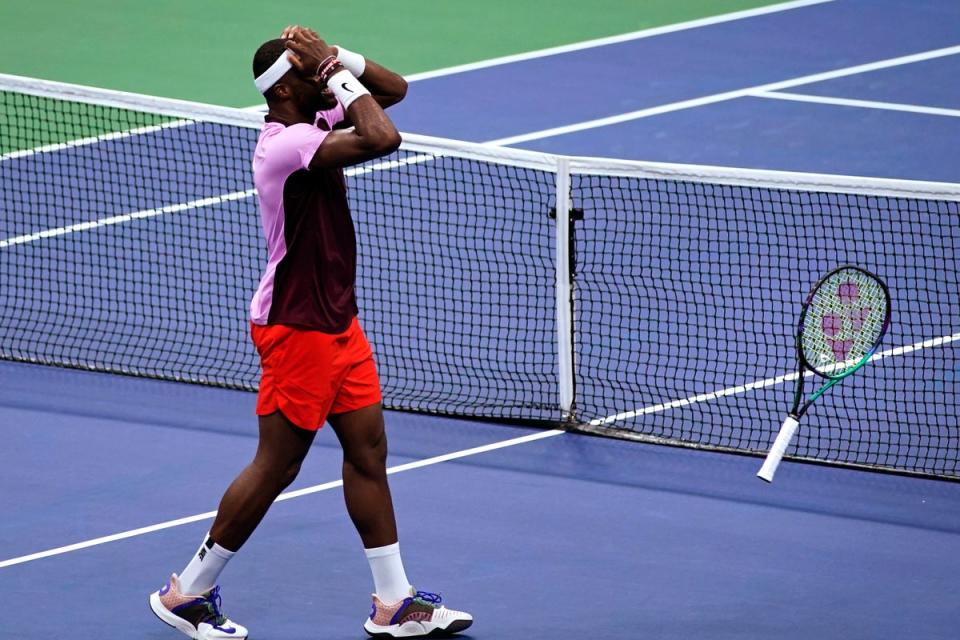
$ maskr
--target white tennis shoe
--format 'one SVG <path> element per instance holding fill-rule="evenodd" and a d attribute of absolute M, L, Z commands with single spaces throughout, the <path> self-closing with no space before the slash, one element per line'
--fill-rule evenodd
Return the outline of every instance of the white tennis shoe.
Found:
<path fill-rule="evenodd" d="M 151 610 L 160 620 L 173 627 L 193 640 L 245 640 L 248 635 L 247 629 L 229 620 L 220 610 L 221 601 L 219 585 L 200 595 L 186 595 L 181 593 L 177 575 L 173 574 L 167 584 L 160 590 L 151 594 L 149 599 Z"/>

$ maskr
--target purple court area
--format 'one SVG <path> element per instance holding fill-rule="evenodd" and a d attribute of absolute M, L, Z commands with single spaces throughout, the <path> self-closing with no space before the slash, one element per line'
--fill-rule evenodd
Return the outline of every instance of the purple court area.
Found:
<path fill-rule="evenodd" d="M 697 633 L 719 638 L 788 637 L 948 638 L 957 616 L 953 585 L 960 568 L 960 490 L 952 483 L 786 463 L 772 486 L 755 479 L 758 459 L 566 434 L 392 475 L 392 483 L 408 572 L 419 588 L 440 589 L 454 606 L 468 606 L 479 619 L 468 638 L 688 638 Z M 214 510 L 225 482 L 246 463 L 254 448 L 252 395 L 179 384 L 6 363 L 0 365 L 0 399 L 4 406 L 4 447 L 0 452 L 1 499 L 0 544 L 4 559 Z M 360 638 L 370 587 L 367 568 L 337 487 L 279 503 L 222 578 L 227 612 L 262 638 Z M 101 638 L 105 625 L 151 640 L 177 637 L 152 619 L 144 597 L 182 564 L 210 523 L 205 520 L 0 569 L 0 591 L 5 599 L 4 632 L 12 638 L 51 637 L 68 629 L 75 638 Z M 391 466 L 534 433 L 531 429 L 390 412 Z M 339 453 L 333 433 L 321 432 L 293 491 L 339 479 Z M 61 616 L 39 616 L 29 613 L 38 601 L 58 601 Z"/>
<path fill-rule="evenodd" d="M 785 462 L 771 487 L 756 481 L 757 459 L 564 434 L 397 473 L 392 477 L 406 564 L 419 589 L 441 590 L 452 606 L 470 609 L 478 619 L 468 637 L 508 639 L 651 638 L 954 638 L 960 613 L 954 587 L 960 571 L 960 484 Z M 805 8 L 416 82 L 395 116 L 402 130 L 479 141 L 528 136 L 516 146 L 559 153 L 960 182 L 960 117 L 749 95 L 554 135 L 535 132 L 960 45 L 960 4 L 948 1 L 839 0 Z M 158 640 L 177 636 L 151 618 L 145 596 L 184 564 L 210 522 L 205 519 L 3 567 L 5 560 L 212 511 L 229 479 L 251 458 L 256 443 L 252 393 L 0 362 L 0 514 L 0 636 L 96 638 L 117 633 Z M 338 487 L 280 502 L 222 579 L 226 611 L 259 638 L 360 638 L 371 586 L 361 547 L 346 515 Z M 960 110 L 959 52 L 782 89 L 792 94 Z M 527 428 L 392 412 L 388 417 L 392 467 L 539 432 Z M 339 480 L 339 452 L 331 432 L 321 434 L 294 490 Z M 193 168 L 196 198 L 244 188 Z M 116 225 L 95 232 L 129 234 L 131 254 L 144 253 L 133 226 Z M 665 402 L 689 394 L 690 390 L 655 390 L 638 404 Z M 151 203 L 138 192 L 130 210 L 170 205 L 166 192 Z M 750 392 L 776 395 L 785 409 L 791 390 L 781 387 Z M 945 397 L 956 398 L 959 375 L 940 383 Z M 81 206 L 64 209 L 63 225 L 81 221 Z M 720 416 L 736 398 L 709 400 Z M 905 343 L 915 339 L 909 327 L 897 327 Z M 596 84 L 587 90 L 580 79 L 588 70 Z"/>

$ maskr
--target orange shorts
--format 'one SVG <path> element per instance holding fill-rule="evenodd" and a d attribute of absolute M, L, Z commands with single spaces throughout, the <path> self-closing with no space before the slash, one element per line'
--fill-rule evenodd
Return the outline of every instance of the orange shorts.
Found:
<path fill-rule="evenodd" d="M 330 334 L 318 331 L 301 329 L 286 325 L 251 325 L 252 339 L 261 357 L 262 371 L 256 410 L 257 415 L 270 415 L 278 410 L 295 425 L 304 429 L 315 431 L 321 428 L 328 415 L 352 411 L 380 402 L 382 398 L 380 386 L 371 348 L 356 316 L 347 330 L 339 334 Z"/>

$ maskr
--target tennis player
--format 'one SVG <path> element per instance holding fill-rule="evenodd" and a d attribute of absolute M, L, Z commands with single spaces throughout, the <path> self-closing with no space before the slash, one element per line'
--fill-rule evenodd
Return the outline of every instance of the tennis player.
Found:
<path fill-rule="evenodd" d="M 401 558 L 385 463 L 387 451 L 380 387 L 371 349 L 358 321 L 355 297 L 356 245 L 342 168 L 391 153 L 400 145 L 401 137 L 383 109 L 402 100 L 408 87 L 402 77 L 352 51 L 328 45 L 312 30 L 293 25 L 260 47 L 252 60 L 255 82 L 270 107 L 254 153 L 253 168 L 269 255 L 267 265 L 251 304 L 251 331 L 263 369 L 258 398 L 259 442 L 255 457 L 226 490 L 210 531 L 186 568 L 149 597 L 152 610 L 162 620 L 195 640 L 244 639 L 248 631 L 222 614 L 218 576 L 255 529 L 276 497 L 295 479 L 318 429 L 328 420 L 343 449 L 343 485 L 347 509 L 365 547 L 374 582 L 373 608 L 363 626 L 370 635 L 386 637 L 414 637 L 455 633 L 472 625 L 471 615 L 443 607 L 439 595 L 411 588 Z"/>

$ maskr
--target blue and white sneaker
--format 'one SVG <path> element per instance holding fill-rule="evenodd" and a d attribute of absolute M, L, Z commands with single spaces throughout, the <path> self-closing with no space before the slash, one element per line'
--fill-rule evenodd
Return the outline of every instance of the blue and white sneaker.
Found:
<path fill-rule="evenodd" d="M 177 576 L 173 574 L 167 584 L 160 590 L 151 594 L 149 599 L 151 610 L 161 620 L 194 640 L 245 640 L 248 635 L 247 629 L 231 621 L 220 612 L 221 599 L 219 585 L 201 595 L 186 595 L 181 593 Z"/>

